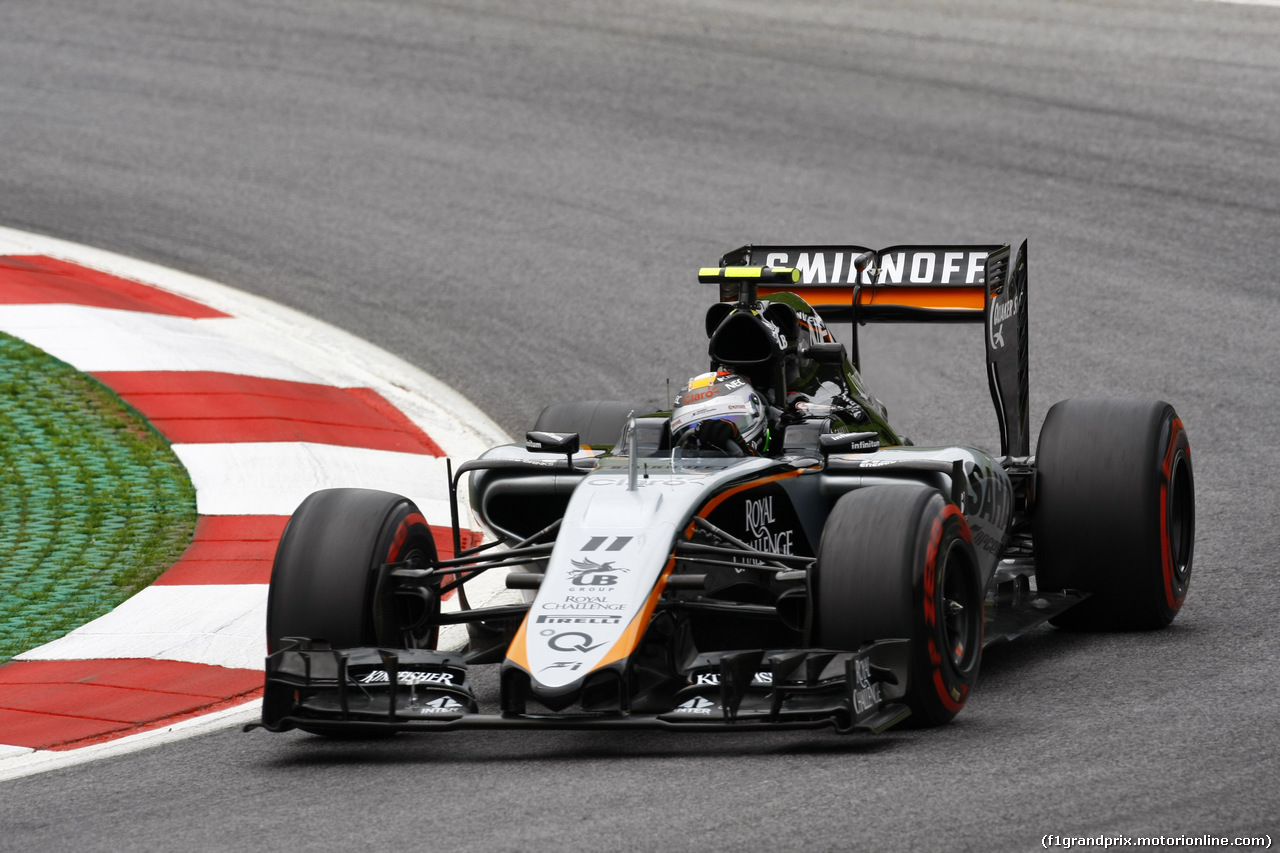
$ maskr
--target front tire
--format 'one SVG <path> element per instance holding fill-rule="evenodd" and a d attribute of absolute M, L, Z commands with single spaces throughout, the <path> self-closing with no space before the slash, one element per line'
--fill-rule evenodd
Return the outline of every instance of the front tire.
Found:
<path fill-rule="evenodd" d="M 1037 491 L 1033 527 L 1037 588 L 1042 591 L 1077 589 L 1091 593 L 1090 598 L 1053 621 L 1064 627 L 1133 630 L 1163 628 L 1173 620 L 1185 600 L 1191 576 L 1194 539 L 1194 482 L 1188 436 L 1173 407 L 1166 402 L 1119 399 L 1076 399 L 1058 402 L 1048 413 L 1037 446 Z"/>
<path fill-rule="evenodd" d="M 273 566 L 267 606 L 268 653 L 278 651 L 287 636 L 326 640 L 334 649 L 377 646 L 433 648 L 438 627 L 432 623 L 431 604 L 394 595 L 384 565 L 412 560 L 425 568 L 436 561 L 435 543 L 425 519 L 412 501 L 399 495 L 368 489 L 328 489 L 311 494 L 296 510 L 283 532 Z"/>
<path fill-rule="evenodd" d="M 912 710 L 911 724 L 931 727 L 949 722 L 962 709 L 977 678 L 982 651 L 984 619 L 983 592 L 968 524 L 962 513 L 933 488 L 913 485 L 878 486 L 852 492 L 840 498 L 828 519 L 811 577 L 811 642 L 820 648 L 854 650 L 872 640 L 905 638 L 911 640 L 909 677 L 904 700 Z"/>

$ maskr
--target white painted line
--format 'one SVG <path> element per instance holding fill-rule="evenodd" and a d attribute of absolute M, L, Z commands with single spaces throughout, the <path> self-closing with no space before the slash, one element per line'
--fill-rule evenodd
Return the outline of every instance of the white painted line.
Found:
<path fill-rule="evenodd" d="M 147 587 L 110 612 L 74 630 L 63 637 L 14 657 L 18 661 L 105 659 L 160 659 L 244 669 L 261 669 L 266 655 L 265 621 L 268 586 L 264 584 L 242 585 L 163 585 Z"/>
<path fill-rule="evenodd" d="M 73 766 L 102 758 L 124 755 L 167 743 L 256 721 L 261 716 L 261 699 L 177 723 L 170 726 L 68 751 L 30 750 L 25 748 L 0 746 L 0 782 Z M 21 750 L 20 754 L 8 754 L 6 750 Z"/>
<path fill-rule="evenodd" d="M 429 524 L 447 527 L 451 525 L 445 459 L 419 454 L 303 442 L 249 442 L 241 443 L 175 444 L 171 447 L 189 473 L 197 494 L 197 511 L 203 515 L 291 515 L 308 495 L 320 489 L 347 487 L 378 489 L 410 497 L 419 507 Z"/>
<path fill-rule="evenodd" d="M 40 348 L 83 372 L 124 371 L 212 371 L 302 382 L 323 382 L 318 373 L 308 371 L 257 346 L 251 339 L 262 332 L 255 324 L 234 318 L 196 319 L 85 306 L 40 304 L 34 305 L 0 305 L 0 329 Z"/>

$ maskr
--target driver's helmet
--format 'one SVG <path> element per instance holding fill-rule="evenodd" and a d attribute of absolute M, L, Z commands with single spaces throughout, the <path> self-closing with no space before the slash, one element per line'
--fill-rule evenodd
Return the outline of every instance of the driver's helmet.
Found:
<path fill-rule="evenodd" d="M 719 450 L 734 456 L 758 454 L 767 442 L 767 414 L 760 397 L 743 377 L 726 371 L 703 373 L 689 380 L 676 397 L 670 423 L 672 447 L 694 450 Z"/>

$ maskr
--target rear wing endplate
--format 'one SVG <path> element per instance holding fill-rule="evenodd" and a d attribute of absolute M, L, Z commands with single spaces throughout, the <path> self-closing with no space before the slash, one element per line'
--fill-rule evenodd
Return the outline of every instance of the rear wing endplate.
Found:
<path fill-rule="evenodd" d="M 860 368 L 857 327 L 869 323 L 983 323 L 986 334 L 987 373 L 1001 433 L 1002 454 L 1009 456 L 1029 456 L 1029 399 L 1026 276 L 1027 244 L 1024 240 L 1011 267 L 1009 245 L 900 245 L 878 250 L 860 246 L 744 246 L 723 255 L 720 266 L 794 267 L 800 274 L 796 284 L 759 284 L 759 297 L 785 291 L 797 293 L 828 322 L 849 321 L 852 327 L 851 361 Z M 855 260 L 870 252 L 871 261 L 859 275 Z"/>

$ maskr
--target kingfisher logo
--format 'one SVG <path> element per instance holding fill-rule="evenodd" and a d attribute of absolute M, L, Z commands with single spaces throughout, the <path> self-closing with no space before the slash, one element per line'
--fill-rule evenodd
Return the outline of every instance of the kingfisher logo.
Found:
<path fill-rule="evenodd" d="M 1019 314 L 1024 293 L 1020 292 L 1007 299 L 993 302 L 990 313 L 990 342 L 993 349 L 999 349 L 1004 347 L 1006 342 L 1003 333 L 1003 322 Z"/>
<path fill-rule="evenodd" d="M 397 673 L 397 684 L 405 686 L 410 686 L 440 684 L 451 685 L 455 682 L 452 673 L 439 672 L 401 671 Z M 384 670 L 373 670 L 357 680 L 362 684 L 389 684 L 389 674 Z"/>

